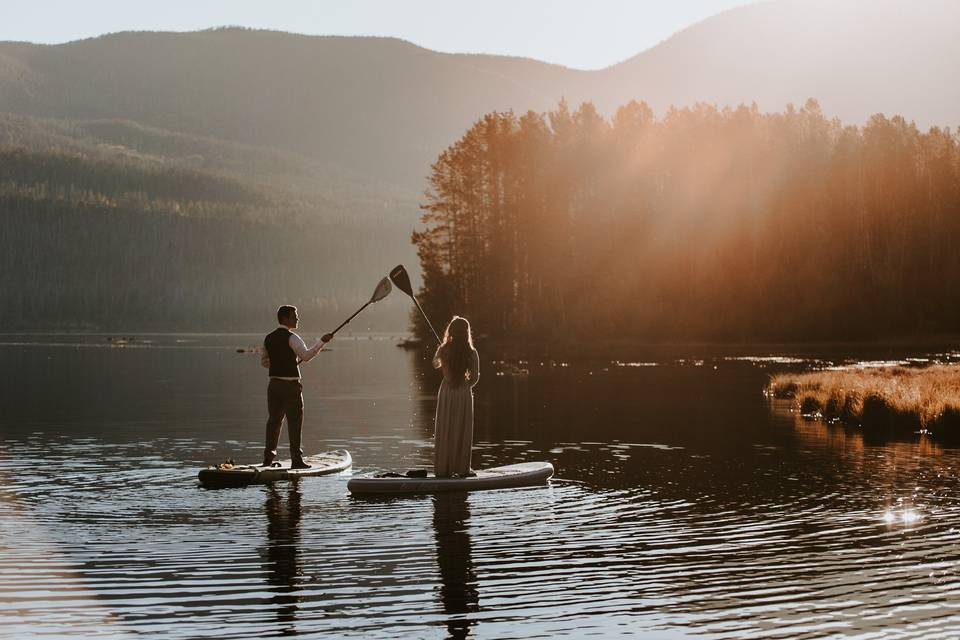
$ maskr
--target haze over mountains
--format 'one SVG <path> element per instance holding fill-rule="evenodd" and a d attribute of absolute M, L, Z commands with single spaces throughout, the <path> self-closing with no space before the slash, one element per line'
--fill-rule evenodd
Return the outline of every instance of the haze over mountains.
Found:
<path fill-rule="evenodd" d="M 588 100 L 608 115 L 633 98 L 646 101 L 657 111 L 704 101 L 726 105 L 756 102 L 762 110 L 775 110 L 816 97 L 826 113 L 860 125 L 873 113 L 900 114 L 922 126 L 960 126 L 960 1 L 775 0 L 735 9 L 703 21 L 620 64 L 598 71 L 579 71 L 522 58 L 437 53 L 394 38 L 319 37 L 231 28 L 189 33 L 126 32 L 55 46 L 0 42 L 0 144 L 128 163 L 167 166 L 243 182 L 298 213 L 328 223 L 348 225 L 358 246 L 376 246 L 371 255 L 413 263 L 415 259 L 408 241 L 431 162 L 478 118 L 491 110 L 548 111 L 563 97 L 573 106 Z M 354 266 L 349 283 L 374 281 L 384 265 Z M 332 279 L 343 275 L 332 264 L 323 275 Z"/>
<path fill-rule="evenodd" d="M 656 111 L 700 101 L 734 105 L 756 101 L 761 109 L 777 110 L 814 96 L 828 113 L 858 125 L 873 113 L 900 114 L 922 125 L 960 125 L 960 37 L 960 4 L 951 0 L 891 1 L 779 0 L 731 10 L 697 24 L 625 62 L 601 71 L 578 71 L 525 59 L 436 53 L 399 40 L 378 38 L 310 37 L 283 33 L 229 29 L 192 33 L 122 33 L 55 46 L 0 43 L 0 111 L 57 118 L 84 119 L 121 118 L 167 130 L 292 151 L 369 176 L 420 189 L 431 161 L 478 117 L 491 110 L 547 110 L 563 96 L 573 105 L 591 99 L 606 114 L 631 99 L 646 100 Z"/>

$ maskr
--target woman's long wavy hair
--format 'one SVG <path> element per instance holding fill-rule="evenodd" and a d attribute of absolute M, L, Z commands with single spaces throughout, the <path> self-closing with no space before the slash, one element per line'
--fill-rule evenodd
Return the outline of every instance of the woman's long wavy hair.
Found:
<path fill-rule="evenodd" d="M 454 316 L 445 329 L 443 341 L 438 348 L 433 360 L 434 367 L 439 368 L 446 364 L 451 371 L 455 380 L 466 380 L 466 375 L 469 368 L 471 354 L 474 349 L 470 325 L 464 317 Z"/>

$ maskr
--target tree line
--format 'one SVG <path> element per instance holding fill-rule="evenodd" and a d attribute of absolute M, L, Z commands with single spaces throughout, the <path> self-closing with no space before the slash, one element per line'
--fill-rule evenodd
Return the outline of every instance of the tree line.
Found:
<path fill-rule="evenodd" d="M 432 164 L 421 229 L 412 234 L 423 271 L 422 303 L 429 315 L 442 321 L 457 313 L 469 317 L 478 332 L 509 340 L 718 340 L 845 340 L 955 333 L 960 325 L 960 253 L 952 246 L 960 230 L 960 139 L 952 129 L 935 127 L 923 132 L 901 116 L 875 115 L 861 128 L 826 117 L 813 99 L 798 109 L 790 105 L 781 113 L 761 113 L 755 105 L 721 109 L 705 104 L 671 109 L 659 119 L 644 102 L 629 102 L 607 120 L 589 102 L 572 111 L 563 100 L 551 113 L 488 113 Z M 426 329 L 414 315 L 414 331 L 425 337 Z"/>
<path fill-rule="evenodd" d="M 369 298 L 371 287 L 397 260 L 395 248 L 409 231 L 409 223 L 382 215 L 375 218 L 345 201 L 329 211 L 330 203 L 262 189 L 231 176 L 129 159 L 121 160 L 80 153 L 75 149 L 34 149 L 0 145 L 0 330 L 84 329 L 93 330 L 250 330 L 273 324 L 275 307 L 284 302 L 299 305 L 308 327 L 332 326 Z M 391 329 L 400 324 L 407 305 L 386 303 L 357 328 Z"/>

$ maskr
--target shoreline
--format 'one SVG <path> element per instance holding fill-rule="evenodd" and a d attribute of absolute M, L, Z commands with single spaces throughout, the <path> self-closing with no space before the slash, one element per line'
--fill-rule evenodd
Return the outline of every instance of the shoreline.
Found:
<path fill-rule="evenodd" d="M 542 341 L 537 342 L 500 340 L 479 336 L 474 341 L 477 346 L 491 355 L 486 357 L 531 359 L 601 357 L 616 359 L 630 359 L 634 357 L 644 357 L 657 352 L 685 352 L 692 356 L 714 353 L 720 355 L 742 355 L 748 350 L 763 355 L 780 354 L 794 354 L 806 356 L 831 355 L 840 352 L 864 352 L 877 354 L 897 352 L 912 355 L 933 350 L 960 351 L 960 335 L 931 335 L 920 337 L 902 337 L 894 339 L 855 341 L 815 341 L 803 342 L 773 341 L 665 341 L 657 342 L 601 339 L 589 341 L 573 341 L 562 343 Z M 421 348 L 422 341 L 409 340 L 412 349 Z"/>
<path fill-rule="evenodd" d="M 866 430 L 887 429 L 925 432 L 932 429 L 943 429 L 960 434 L 960 365 L 936 364 L 925 367 L 913 367 L 843 368 L 794 374 L 784 373 L 773 375 L 764 391 L 766 395 L 781 399 L 789 399 L 803 415 L 860 427 Z"/>
<path fill-rule="evenodd" d="M 744 347 L 770 349 L 827 349 L 940 347 L 952 344 L 960 351 L 960 333 L 954 334 L 934 334 L 918 336 L 899 336 L 858 340 L 771 340 L 767 339 L 747 340 L 650 340 L 599 338 L 588 340 L 571 339 L 567 342 L 552 340 L 521 340 L 499 339 L 483 334 L 474 334 L 474 341 L 488 348 L 517 350 L 557 348 L 558 344 L 567 345 L 586 345 L 605 348 L 733 348 Z M 256 335 L 265 331 L 265 326 L 241 329 L 231 328 L 220 331 L 209 329 L 188 328 L 180 329 L 138 328 L 51 327 L 40 329 L 16 328 L 4 329 L 0 326 L 0 335 L 177 335 Z M 398 337 L 413 345 L 424 344 L 424 340 L 418 338 L 409 330 L 384 330 L 354 331 L 353 335 L 381 335 Z M 432 336 L 426 343 L 434 342 Z"/>

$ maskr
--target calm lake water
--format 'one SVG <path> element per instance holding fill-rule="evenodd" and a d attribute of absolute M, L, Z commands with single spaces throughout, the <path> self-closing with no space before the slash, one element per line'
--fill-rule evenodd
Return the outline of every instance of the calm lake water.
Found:
<path fill-rule="evenodd" d="M 351 499 L 346 475 L 218 491 L 200 489 L 196 470 L 228 457 L 257 462 L 262 449 L 266 378 L 255 355 L 236 351 L 257 344 L 259 336 L 152 335 L 119 346 L 102 336 L 0 335 L 0 636 L 241 638 L 290 635 L 377 638 L 522 638 L 647 636 L 659 638 L 956 637 L 960 634 L 960 449 L 941 435 L 889 438 L 804 420 L 761 394 L 769 373 L 857 360 L 932 356 L 920 351 L 798 355 L 766 349 L 659 349 L 636 361 L 483 363 L 477 394 L 474 467 L 549 459 L 558 476 L 546 487 L 376 501 Z M 345 447 L 354 455 L 354 474 L 429 465 L 436 381 L 416 354 L 400 350 L 392 338 L 337 339 L 328 352 L 304 367 L 307 453 Z M 956 361 L 958 353 L 941 353 L 934 359 Z"/>

